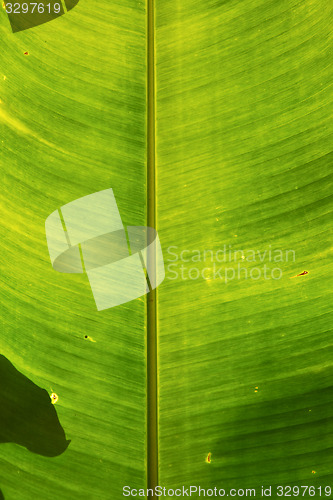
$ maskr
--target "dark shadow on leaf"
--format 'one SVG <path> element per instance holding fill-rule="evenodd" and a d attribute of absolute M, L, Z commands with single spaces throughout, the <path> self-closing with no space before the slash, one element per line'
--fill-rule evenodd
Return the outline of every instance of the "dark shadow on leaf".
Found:
<path fill-rule="evenodd" d="M 67 11 L 71 10 L 72 9 L 78 4 L 79 0 L 65 0 Z"/>
<path fill-rule="evenodd" d="M 0 489 L 0 500 L 4 500 L 4 497 L 2 492 Z"/>
<path fill-rule="evenodd" d="M 47 391 L 39 387 L 16 369 L 4 356 L 0 355 L 0 443 L 15 443 L 27 448 L 31 452 L 48 457 L 54 457 L 63 453 L 67 448 L 70 441 L 66 440 L 65 433 L 60 423 L 54 406 Z"/>

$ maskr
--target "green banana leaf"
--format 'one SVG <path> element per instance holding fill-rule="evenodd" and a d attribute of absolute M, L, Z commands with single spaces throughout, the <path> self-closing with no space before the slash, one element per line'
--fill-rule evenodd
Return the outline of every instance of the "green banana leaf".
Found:
<path fill-rule="evenodd" d="M 332 3 L 328 0 L 218 0 L 124 1 L 82 0 L 69 12 L 40 26 L 13 34 L 5 9 L 0 12 L 1 51 L 0 55 L 1 189 L 2 224 L 1 229 L 0 440 L 0 487 L 6 500 L 122 499 L 126 485 L 146 499 L 146 487 L 158 484 L 171 490 L 194 487 L 223 489 L 226 496 L 247 496 L 245 489 L 254 489 L 258 498 L 270 486 L 272 499 L 288 493 L 288 487 L 314 486 L 316 495 L 333 498 L 328 486 L 333 487 L 332 280 L 331 242 L 332 138 Z M 51 267 L 44 227 L 46 218 L 56 209 L 76 199 L 112 187 L 124 225 L 145 226 L 152 221 L 151 206 L 163 251 L 166 276 L 158 290 L 125 304 L 97 312 L 87 275 L 56 273 Z M 158 426 L 150 420 L 147 408 L 153 378 L 157 385 Z M 39 429 L 33 409 L 45 406 L 45 392 L 56 395 Z M 17 420 L 1 419 L 9 400 L 16 408 Z M 151 351 L 152 334 L 157 338 L 157 364 L 149 369 Z M 155 87 L 146 61 L 154 64 Z M 154 33 L 148 16 L 154 14 Z M 193 489 L 192 498 L 199 498 L 199 492 Z M 151 437 L 157 431 L 157 443 Z"/>

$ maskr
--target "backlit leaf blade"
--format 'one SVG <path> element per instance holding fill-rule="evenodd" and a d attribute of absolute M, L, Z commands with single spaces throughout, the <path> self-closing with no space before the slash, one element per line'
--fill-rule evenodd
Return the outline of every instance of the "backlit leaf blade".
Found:
<path fill-rule="evenodd" d="M 332 481 L 332 341 L 331 337 L 332 263 L 330 255 L 332 215 L 332 5 L 326 1 L 285 2 L 253 1 L 218 2 L 176 1 L 167 3 L 158 0 L 156 5 L 157 27 L 157 207 L 158 229 L 168 255 L 167 279 L 158 291 L 159 379 L 159 415 L 160 483 L 174 487 L 196 485 L 205 488 L 256 488 L 259 496 L 261 485 L 330 485 Z M 280 249 L 283 253 L 282 261 L 275 262 L 268 252 Z M 271 270 L 281 268 L 282 279 L 272 279 Z M 264 279 L 264 264 L 270 269 L 269 279 Z M 295 259 L 286 257 L 286 250 L 295 251 Z M 250 248 L 256 252 L 256 260 L 251 259 Z M 291 278 L 305 270 L 308 274 Z"/>
<path fill-rule="evenodd" d="M 18 444 L 0 443 L 0 487 L 6 500 L 32 499 L 115 498 L 125 482 L 139 486 L 145 482 L 146 441 L 145 302 L 143 298 L 113 309 L 97 312 L 87 277 L 83 275 L 61 274 L 54 271 L 49 258 L 44 226 L 46 218 L 56 209 L 82 196 L 108 188 L 113 188 L 124 225 L 145 225 L 145 108 L 146 94 L 145 71 L 145 6 L 130 2 L 94 2 L 94 14 L 87 2 L 82 1 L 68 14 L 47 24 L 13 35 L 5 13 L 1 11 L 1 141 L 1 206 L 2 210 L 1 251 L 1 323 L 0 352 L 23 374 L 50 394 L 54 392 L 60 397 L 54 407 L 70 444 L 65 453 L 53 458 L 34 454 Z M 18 409 L 25 402 L 18 400 Z"/>

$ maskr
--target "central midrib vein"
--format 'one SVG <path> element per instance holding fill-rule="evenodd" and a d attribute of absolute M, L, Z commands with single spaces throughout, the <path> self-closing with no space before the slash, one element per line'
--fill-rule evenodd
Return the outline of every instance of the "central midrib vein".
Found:
<path fill-rule="evenodd" d="M 147 297 L 147 484 L 148 488 L 154 490 L 158 483 L 158 381 L 157 358 L 157 332 L 156 321 L 157 317 L 156 304 L 157 293 L 155 289 L 150 291 Z M 156 182 L 155 159 L 155 25 L 154 4 L 155 0 L 147 0 L 147 199 L 147 225 L 156 229 Z M 151 498 L 156 498 L 155 495 Z"/>

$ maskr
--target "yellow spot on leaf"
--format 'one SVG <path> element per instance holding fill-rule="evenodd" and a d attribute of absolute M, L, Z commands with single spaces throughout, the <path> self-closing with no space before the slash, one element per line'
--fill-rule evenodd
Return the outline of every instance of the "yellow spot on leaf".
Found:
<path fill-rule="evenodd" d="M 211 463 L 211 453 L 208 453 L 208 454 L 205 460 L 206 463 Z"/>
<path fill-rule="evenodd" d="M 52 393 L 50 397 L 51 399 L 52 404 L 56 404 L 57 403 L 59 398 L 57 394 L 56 393 Z"/>
<path fill-rule="evenodd" d="M 95 343 L 97 342 L 90 337 L 91 336 L 86 335 L 85 334 L 85 339 L 91 342 Z"/>
<path fill-rule="evenodd" d="M 315 474 L 317 472 L 313 470 L 312 469 L 312 474 Z"/>

